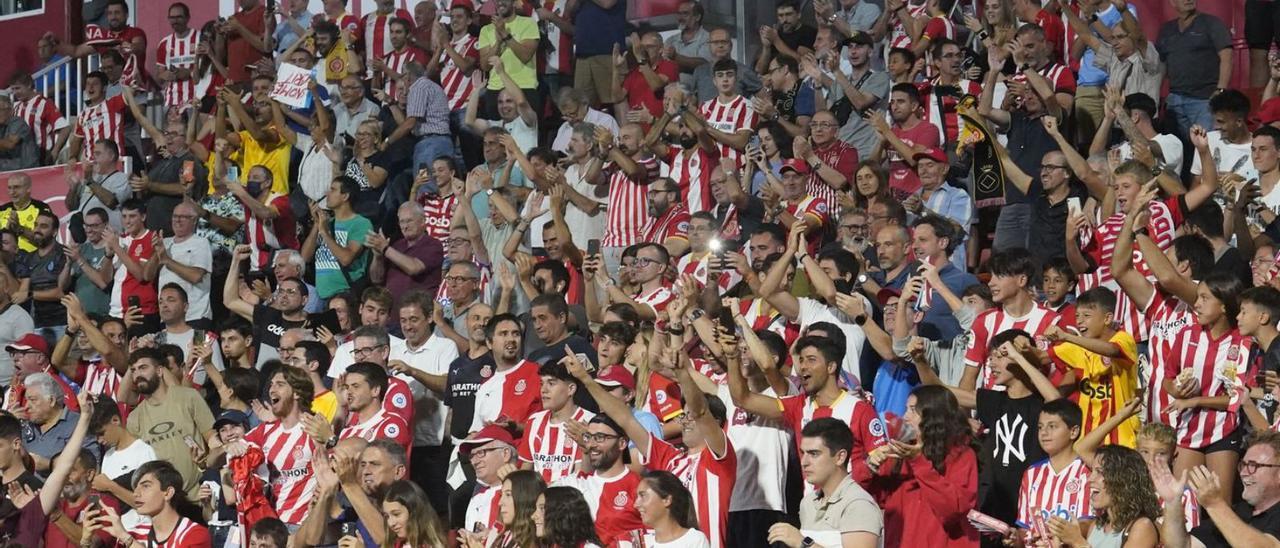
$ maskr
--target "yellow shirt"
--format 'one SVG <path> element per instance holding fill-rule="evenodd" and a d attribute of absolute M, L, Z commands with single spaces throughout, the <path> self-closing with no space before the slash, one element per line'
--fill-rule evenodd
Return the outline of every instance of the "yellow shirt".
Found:
<path fill-rule="evenodd" d="M 26 208 L 18 210 L 18 224 L 29 231 L 34 229 L 38 215 L 42 209 L 32 200 Z M 0 208 L 0 229 L 7 229 L 10 221 L 10 212 L 15 208 L 11 202 Z M 36 246 L 24 236 L 20 236 L 18 240 L 18 245 L 20 250 L 30 252 L 36 250 Z"/>
<path fill-rule="evenodd" d="M 1136 343 L 1131 335 L 1123 331 L 1117 331 L 1109 341 L 1121 351 L 1122 356 L 1115 358 L 1104 357 L 1072 343 L 1062 343 L 1050 349 L 1053 358 L 1074 372 L 1077 379 L 1077 398 L 1083 416 L 1082 433 L 1088 432 L 1110 418 L 1131 399 L 1136 396 L 1137 384 L 1137 358 Z M 1107 443 L 1134 448 L 1139 421 L 1136 416 L 1123 422 L 1107 436 Z"/>
<path fill-rule="evenodd" d="M 518 87 L 525 89 L 537 88 L 536 53 L 527 63 L 519 58 L 508 45 L 497 43 L 496 27 L 492 23 L 481 28 L 476 47 L 480 49 L 497 46 L 504 69 Z M 507 31 L 516 42 L 537 39 L 541 36 L 537 24 L 531 17 L 515 16 L 505 24 Z M 502 79 L 491 69 L 487 89 L 498 92 L 505 86 Z"/>
<path fill-rule="evenodd" d="M 338 407 L 338 402 L 335 391 L 325 391 L 324 393 L 314 397 L 312 402 L 311 411 L 316 414 L 323 416 L 327 420 L 332 422 L 336 414 Z"/>
<path fill-rule="evenodd" d="M 283 139 L 273 146 L 265 148 L 247 131 L 240 131 L 241 149 L 243 157 L 240 163 L 240 182 L 247 183 L 248 170 L 257 165 L 265 165 L 272 174 L 272 191 L 284 194 L 288 194 L 289 165 L 291 145 Z M 276 131 L 266 127 L 265 131 Z"/>

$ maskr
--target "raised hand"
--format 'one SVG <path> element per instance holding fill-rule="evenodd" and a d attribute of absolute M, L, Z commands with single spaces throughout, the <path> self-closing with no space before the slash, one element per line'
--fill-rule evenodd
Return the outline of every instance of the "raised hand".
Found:
<path fill-rule="evenodd" d="M 1197 150 L 1208 148 L 1208 138 L 1205 128 L 1197 124 L 1190 129 L 1189 137 L 1192 144 Z"/>

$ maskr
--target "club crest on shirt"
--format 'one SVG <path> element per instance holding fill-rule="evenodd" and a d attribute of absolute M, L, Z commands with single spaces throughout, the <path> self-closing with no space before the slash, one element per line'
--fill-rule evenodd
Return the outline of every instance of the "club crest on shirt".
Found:
<path fill-rule="evenodd" d="M 304 461 L 306 458 L 306 452 L 303 446 L 299 446 L 294 448 L 293 452 L 293 460 L 296 462 Z"/>
<path fill-rule="evenodd" d="M 883 437 L 885 434 L 885 428 L 882 421 L 877 418 L 873 418 L 869 423 L 868 428 L 870 434 L 877 437 Z"/>
<path fill-rule="evenodd" d="M 385 427 L 384 432 L 388 438 L 395 438 L 399 433 L 399 429 L 398 425 L 394 424 L 389 424 Z"/>
<path fill-rule="evenodd" d="M 629 501 L 629 494 L 625 491 L 619 491 L 615 496 L 613 500 L 613 504 L 616 509 L 624 509 L 627 505 Z"/>
<path fill-rule="evenodd" d="M 526 381 L 523 379 L 519 379 L 514 386 L 513 391 L 515 395 L 522 395 L 526 391 L 527 387 Z"/>
<path fill-rule="evenodd" d="M 1072 479 L 1066 483 L 1064 488 L 1067 493 L 1075 494 L 1081 490 L 1081 481 L 1078 479 Z"/>
<path fill-rule="evenodd" d="M 665 403 L 668 397 L 664 390 L 656 390 L 654 394 L 655 401 L 659 404 Z"/>
<path fill-rule="evenodd" d="M 480 376 L 485 379 L 490 378 L 493 374 L 492 366 L 488 365 L 484 365 L 480 370 Z"/>

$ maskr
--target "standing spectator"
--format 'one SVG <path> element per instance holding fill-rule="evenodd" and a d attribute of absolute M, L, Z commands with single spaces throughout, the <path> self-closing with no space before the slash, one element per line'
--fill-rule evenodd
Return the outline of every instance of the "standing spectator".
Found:
<path fill-rule="evenodd" d="M 296 251 L 299 247 L 297 235 L 297 224 L 287 194 L 275 191 L 271 183 L 254 180 L 252 174 L 247 186 L 234 182 L 228 182 L 227 187 L 231 194 L 243 204 L 248 214 L 245 227 L 246 241 L 255 252 L 250 256 L 250 270 L 255 271 L 266 267 L 269 258 L 282 250 Z M 260 174 L 269 176 L 269 172 L 258 168 Z"/>
<path fill-rule="evenodd" d="M 814 419 L 804 426 L 799 444 L 802 456 L 804 481 L 814 489 L 800 501 L 800 529 L 788 523 L 777 523 L 769 529 L 769 542 L 782 544 L 791 548 L 819 545 L 869 548 L 882 545 L 884 533 L 884 516 L 875 501 L 848 473 L 855 445 L 847 426 L 838 419 L 826 417 Z"/>
<path fill-rule="evenodd" d="M 809 122 L 816 109 L 816 94 L 813 82 L 808 81 L 800 72 L 800 63 L 789 58 L 776 58 L 770 62 L 764 83 L 766 88 L 752 99 L 752 107 L 763 119 L 779 123 L 793 136 L 803 136 L 809 128 Z"/>
<path fill-rule="evenodd" d="M 227 63 L 227 78 L 229 82 L 242 84 L 250 81 L 251 74 L 249 66 L 256 64 L 272 51 L 269 44 L 263 40 L 275 30 L 268 27 L 268 18 L 272 27 L 276 24 L 274 17 L 266 18 L 266 6 L 257 0 L 236 0 L 239 10 L 219 25 L 216 41 L 219 51 L 226 51 Z"/>
<path fill-rule="evenodd" d="M 810 124 L 810 135 L 809 139 L 799 138 L 793 141 L 793 157 L 804 159 L 808 164 L 812 174 L 806 185 L 807 192 L 832 207 L 837 204 L 836 193 L 845 190 L 851 186 L 853 173 L 857 170 L 859 159 L 857 150 L 838 138 L 837 133 L 839 125 L 833 113 L 825 109 L 815 113 Z"/>
<path fill-rule="evenodd" d="M 679 82 L 692 89 L 694 82 L 693 73 L 695 69 L 713 60 L 709 43 L 710 35 L 703 25 L 705 9 L 697 0 L 684 0 L 678 5 L 676 14 L 679 33 L 668 37 L 663 45 L 663 56 L 675 62 L 680 70 Z"/>
<path fill-rule="evenodd" d="M 161 368 L 167 368 L 167 361 L 156 349 L 142 348 L 130 354 L 130 372 L 134 391 L 146 398 L 129 414 L 127 425 L 130 433 L 141 438 L 153 447 L 159 459 L 166 461 L 166 466 L 175 467 L 181 475 L 174 488 L 192 497 L 198 490 L 199 469 L 193 459 L 193 446 L 203 449 L 207 447 L 206 442 L 216 434 L 213 428 L 214 417 L 197 391 L 185 386 L 170 386 L 168 379 L 172 371 L 162 373 Z M 144 466 L 136 472 L 135 484 L 146 477 L 148 468 Z"/>
<path fill-rule="evenodd" d="M 102 235 L 108 226 L 108 216 L 105 209 L 95 208 L 88 211 L 84 218 L 85 242 L 68 245 L 66 253 L 70 263 L 71 282 L 69 288 L 80 300 L 86 313 L 96 316 L 106 316 L 110 307 L 110 293 L 114 274 L 113 259 L 107 255 L 108 248 Z"/>
<path fill-rule="evenodd" d="M 379 146 L 379 150 L 385 150 L 387 142 L 394 142 L 410 131 L 417 142 L 413 150 L 413 169 L 416 171 L 429 166 L 432 161 L 440 156 L 453 154 L 453 147 L 449 124 L 450 111 L 447 95 L 442 87 L 417 69 L 411 69 L 411 73 L 417 71 L 419 75 L 409 88 L 405 111 L 405 118 L 396 129 L 392 136 Z"/>
<path fill-rule="evenodd" d="M 530 416 L 541 409 L 540 389 L 541 381 L 537 364 L 522 358 L 522 348 L 523 327 L 517 318 L 509 314 L 500 314 L 493 317 L 485 328 L 489 345 L 494 351 L 495 368 L 494 375 L 484 382 L 476 392 L 476 407 L 471 428 L 472 433 L 478 431 L 486 424 L 508 422 L 518 425 L 526 424 Z"/>
<path fill-rule="evenodd" d="M 580 3 L 573 17 L 574 31 L 573 42 L 575 59 L 574 76 L 574 88 L 585 95 L 585 106 L 609 105 L 618 102 L 619 98 L 614 96 L 610 80 L 613 63 L 613 52 L 626 49 L 627 0 L 587 0 Z"/>
<path fill-rule="evenodd" d="M 87 450 L 96 457 L 100 449 L 93 439 L 85 439 L 83 444 L 68 448 L 67 444 L 80 419 L 80 413 L 67 408 L 68 394 L 64 393 L 59 384 L 49 373 L 37 373 L 25 377 L 22 382 L 25 389 L 23 405 L 24 423 L 24 447 L 33 460 L 34 471 L 40 474 L 48 474 L 55 457 L 64 450 L 76 451 L 82 448 Z"/>
<path fill-rule="evenodd" d="M 163 87 L 164 106 L 168 109 L 182 111 L 189 108 L 196 94 L 194 71 L 197 59 L 196 49 L 201 40 L 201 32 L 189 26 L 190 14 L 189 7 L 180 1 L 169 6 L 167 14 L 169 24 L 173 32 L 160 40 L 156 52 L 154 75 Z"/>
<path fill-rule="evenodd" d="M 131 88 L 125 88 L 124 96 L 134 116 L 156 143 L 163 143 L 163 151 L 142 177 L 135 176 L 130 179 L 130 188 L 146 199 L 148 210 L 152 212 L 148 219 L 148 228 L 157 231 L 170 231 L 170 212 L 188 196 L 193 200 L 199 200 L 206 196 L 206 188 L 218 186 L 217 181 L 211 181 L 210 165 L 217 162 L 205 162 L 191 149 L 186 124 L 176 119 L 166 120 L 163 133 L 147 119 L 136 99 Z M 112 185 L 109 189 L 115 194 L 115 201 L 107 200 L 103 192 L 95 191 L 94 196 L 98 197 L 102 205 L 113 211 L 128 197 L 128 189 L 118 190 Z M 119 225 L 119 218 L 112 218 L 113 227 Z M 109 169 L 115 169 L 113 161 Z"/>
<path fill-rule="evenodd" d="M 706 63 L 693 70 L 693 86 L 700 104 L 716 98 L 719 92 L 715 82 L 715 65 L 724 59 L 733 63 L 736 76 L 734 87 L 734 93 L 748 97 L 753 96 L 762 86 L 761 78 L 751 66 L 732 58 L 732 35 L 730 30 L 725 28 L 715 28 L 708 33 L 708 43 L 710 50 L 710 57 Z"/>
<path fill-rule="evenodd" d="M 1169 72 L 1169 93 L 1166 99 L 1179 138 L 1187 138 L 1193 125 L 1211 127 L 1214 120 L 1209 108 L 1209 99 L 1229 87 L 1233 70 L 1232 39 L 1228 28 L 1218 17 L 1197 11 L 1198 0 L 1183 0 L 1174 4 L 1178 16 L 1161 26 L 1155 44 L 1161 59 L 1167 67 L 1178 67 L 1176 71 Z"/>
<path fill-rule="evenodd" d="M 829 108 L 834 112 L 847 112 L 847 119 L 839 131 L 839 139 L 856 148 L 859 158 L 870 158 L 878 139 L 867 119 L 861 115 L 882 108 L 886 101 L 891 99 L 890 90 L 891 82 L 888 73 L 872 69 L 871 57 L 875 49 L 875 43 L 868 33 L 859 30 L 844 42 L 849 69 L 832 71 L 834 92 L 827 92 Z M 863 0 L 857 0 L 861 6 L 875 6 Z M 833 50 L 832 55 L 838 57 L 838 52 Z"/>
<path fill-rule="evenodd" d="M 758 72 L 764 74 L 770 62 L 776 57 L 786 57 L 798 62 L 807 53 L 813 53 L 817 33 L 815 28 L 805 25 L 801 20 L 800 3 L 794 0 L 781 0 L 775 6 L 777 22 L 776 26 L 765 25 L 759 28 L 759 35 L 762 45 L 755 67 Z"/>
<path fill-rule="evenodd" d="M 215 134 L 218 138 L 224 138 L 231 147 L 238 147 L 241 151 L 241 177 L 247 179 L 248 167 L 261 165 L 271 172 L 272 189 L 285 194 L 289 191 L 290 171 L 289 161 L 291 146 L 282 134 L 279 121 L 274 118 L 272 100 L 256 101 L 247 108 L 230 88 L 223 88 L 218 95 L 218 110 L 234 115 L 244 129 L 227 132 L 225 116 L 216 117 Z"/>
<path fill-rule="evenodd" d="M 678 64 L 662 55 L 663 46 L 660 35 L 655 31 L 649 31 L 639 36 L 629 52 L 636 63 L 628 69 L 630 64 L 626 55 L 620 54 L 614 57 L 613 64 L 614 73 L 611 81 L 621 86 L 621 89 L 613 89 L 616 101 L 613 105 L 614 111 L 619 118 L 650 125 L 663 111 L 663 104 L 659 97 L 667 84 L 677 80 L 680 76 Z"/>
<path fill-rule="evenodd" d="M 8 96 L 0 96 L 0 171 L 9 171 L 32 168 L 40 164 L 40 147 L 31 128 L 23 118 L 15 114 L 13 99 Z"/>
<path fill-rule="evenodd" d="M 95 490 L 102 491 L 112 495 L 122 502 L 131 500 L 133 482 L 136 470 L 143 464 L 157 459 L 155 451 L 149 444 L 133 434 L 126 428 L 124 420 L 121 416 L 120 407 L 109 394 L 98 394 L 90 420 L 89 431 L 101 444 L 104 451 L 99 471 L 92 479 L 91 484 Z"/>
<path fill-rule="evenodd" d="M 454 2 L 449 12 L 448 28 L 451 37 L 443 33 L 433 34 L 431 54 L 427 62 L 427 72 L 438 75 L 439 81 L 446 92 L 450 111 L 450 127 L 453 132 L 461 132 L 470 98 L 483 92 L 486 86 L 479 85 L 469 77 L 479 61 L 478 39 L 469 32 L 474 10 L 469 2 Z M 474 140 L 470 139 L 471 144 L 462 148 L 474 156 Z M 468 140 L 468 136 L 459 135 L 460 139 Z M 514 85 L 506 91 L 514 90 Z"/>
<path fill-rule="evenodd" d="M 425 234 L 423 209 L 414 202 L 406 202 L 398 209 L 398 223 L 403 237 L 393 243 L 379 232 L 369 232 L 366 237 L 366 244 L 376 256 L 371 260 L 370 271 L 371 280 L 386 287 L 393 295 L 402 296 L 410 289 L 421 288 L 433 295 L 438 292 L 444 255 L 443 245 L 436 239 Z M 396 311 L 392 310 L 390 325 L 398 324 Z"/>
<path fill-rule="evenodd" d="M 917 171 L 916 152 L 940 147 L 942 134 L 937 126 L 920 118 L 921 98 L 917 87 L 910 84 L 896 84 L 891 92 L 888 111 L 892 127 L 879 116 L 873 116 L 870 125 L 874 126 L 881 140 L 872 159 L 874 161 L 884 157 L 888 167 L 888 185 L 893 197 L 902 202 L 920 190 L 921 183 Z"/>
<path fill-rule="evenodd" d="M 386 34 L 390 47 L 383 56 L 371 58 L 367 63 L 376 82 L 382 82 L 376 89 L 381 89 L 390 97 L 395 97 L 404 75 L 404 69 L 410 61 L 425 66 L 428 62 L 428 55 L 408 41 L 413 27 L 410 19 L 389 19 L 385 31 L 380 22 L 373 40 L 376 46 L 381 39 L 378 35 Z M 374 24 L 374 13 L 365 15 L 370 24 Z M 379 11 L 388 2 L 379 2 Z M 376 15 L 375 19 L 382 20 L 384 16 Z"/>
<path fill-rule="evenodd" d="M 68 162 L 66 171 L 69 187 L 65 202 L 69 210 L 76 211 L 79 216 L 72 216 L 70 230 L 74 238 L 79 224 L 79 231 L 88 232 L 84 227 L 85 219 L 88 212 L 94 209 L 101 209 L 107 214 L 108 226 L 117 231 L 121 229 L 119 207 L 122 202 L 132 196 L 128 175 L 118 168 L 118 152 L 115 146 L 108 141 L 101 141 L 95 145 L 94 160 L 89 171 L 78 176 Z"/>
<path fill-rule="evenodd" d="M 413 17 L 406 10 L 397 8 L 395 0 L 374 0 L 374 10 L 363 16 L 357 29 L 358 46 L 364 53 L 364 64 L 369 70 L 367 77 L 371 77 L 376 81 L 386 82 L 385 78 L 392 73 L 397 73 L 392 57 L 393 52 L 403 54 L 408 43 L 408 38 L 413 29 Z M 423 53 L 415 47 L 411 50 L 421 57 Z M 432 24 L 429 20 L 420 24 Z M 420 57 L 422 63 L 426 61 Z"/>
<path fill-rule="evenodd" d="M 532 18 L 519 15 L 515 9 L 515 0 L 496 0 L 494 15 L 490 23 L 481 28 L 476 46 L 479 50 L 480 69 L 489 72 L 489 84 L 485 98 L 484 110 L 486 117 L 491 117 L 495 110 L 497 93 L 504 87 L 503 81 L 495 71 L 494 57 L 500 59 L 501 64 L 532 105 L 541 105 L 541 96 L 537 89 L 536 51 L 540 35 L 537 24 Z M 579 16 L 591 7 L 591 1 L 614 2 L 618 0 L 588 0 L 579 12 Z M 608 75 L 606 63 L 604 75 Z M 625 13 L 625 7 L 619 15 Z"/>
<path fill-rule="evenodd" d="M 103 507 L 103 513 L 90 512 L 86 520 L 90 532 L 103 529 L 124 545 L 141 544 L 163 537 L 166 543 L 181 547 L 206 548 L 210 546 L 209 532 L 206 527 L 179 513 L 177 508 L 190 509 L 192 495 L 184 489 L 185 479 L 174 463 L 164 460 L 146 463 L 136 471 L 135 489 L 138 494 L 133 498 L 133 508 L 138 515 L 146 519 L 126 530 L 115 510 L 110 507 Z"/>
<path fill-rule="evenodd" d="M 639 502 L 633 494 L 641 482 L 641 477 L 624 463 L 623 455 L 628 453 L 626 432 L 610 418 L 604 415 L 596 415 L 587 423 L 587 432 L 582 436 L 585 443 L 585 458 L 590 466 L 591 473 L 582 473 L 560 480 L 556 485 L 574 488 L 582 493 L 590 509 L 595 522 L 598 536 L 607 543 L 628 538 L 632 532 L 645 527 L 637 507 Z M 689 516 L 687 523 L 696 523 L 696 519 Z"/>
<path fill-rule="evenodd" d="M 827 25 L 844 38 L 856 36 L 858 32 L 869 33 L 875 25 L 881 14 L 881 7 L 873 2 L 865 0 L 819 0 L 814 4 L 815 10 L 815 17 L 820 25 Z"/>
<path fill-rule="evenodd" d="M 44 157 L 51 161 L 58 158 L 69 136 L 71 129 L 69 122 L 60 111 L 55 103 L 41 92 L 36 91 L 31 75 L 19 71 L 10 78 L 9 88 L 15 114 L 26 122 L 33 132 L 35 141 Z M 67 81 L 65 75 L 62 81 L 65 85 Z"/>
<path fill-rule="evenodd" d="M 148 267 L 158 274 L 156 285 L 160 287 L 176 284 L 188 295 L 190 305 L 185 320 L 196 322 L 206 328 L 211 327 L 211 309 L 209 296 L 211 284 L 212 260 L 212 248 L 208 239 L 194 235 L 196 211 L 192 204 L 185 202 L 176 207 L 172 215 L 173 236 L 164 239 L 162 246 L 156 247 L 154 256 L 148 263 Z"/>
<path fill-rule="evenodd" d="M 978 96 L 982 91 L 981 82 L 969 79 L 965 72 L 964 65 L 965 51 L 958 43 L 950 39 L 938 39 L 932 49 L 934 77 L 917 85 L 919 92 L 919 103 L 925 108 L 923 117 L 938 133 L 940 147 L 945 143 L 953 146 L 957 141 L 962 126 L 958 111 L 962 99 L 967 95 Z M 1060 66 L 1050 64 L 1049 68 Z"/>
<path fill-rule="evenodd" d="M 313 22 L 314 15 L 308 11 L 308 0 L 286 0 L 276 11 L 273 15 L 280 15 L 279 22 L 274 24 L 275 28 L 272 37 L 272 46 L 276 55 L 288 51 L 295 42 L 304 39 Z"/>
<path fill-rule="evenodd" d="M 363 60 L 356 50 L 353 43 L 355 30 L 357 23 L 355 16 L 347 15 L 344 11 L 342 15 L 344 22 L 341 27 L 333 21 L 322 21 L 313 23 L 313 42 L 315 55 L 320 62 L 316 65 L 316 82 L 331 89 L 349 75 L 363 76 Z"/>
<path fill-rule="evenodd" d="M 360 290 L 362 284 L 357 283 L 367 276 L 369 258 L 364 252 L 364 243 L 368 234 L 372 229 L 372 223 L 366 218 L 355 213 L 352 201 L 358 192 L 358 184 L 348 176 L 338 176 L 330 185 L 327 202 L 332 215 L 316 206 L 311 207 L 311 216 L 314 221 L 310 232 L 302 246 L 302 254 L 315 262 L 316 286 L 321 299 L 327 299 L 338 293 L 350 290 Z"/>
<path fill-rule="evenodd" d="M 147 263 L 152 260 L 155 253 L 155 246 L 160 240 L 160 234 L 146 228 L 147 209 L 144 203 L 135 199 L 128 199 L 121 206 L 123 231 L 120 235 L 111 230 L 104 230 L 104 240 L 113 259 L 120 259 L 114 274 L 110 312 L 112 317 L 123 318 L 126 311 L 136 305 L 144 315 L 149 317 L 147 321 L 150 328 L 156 325 L 156 292 L 155 277 L 157 270 L 149 268 Z M 131 304 L 136 298 L 137 304 Z"/>
<path fill-rule="evenodd" d="M 357 129 L 362 122 L 369 119 L 377 119 L 379 109 L 377 104 L 366 97 L 362 83 L 359 77 L 355 75 L 348 75 L 341 80 L 338 93 L 339 101 L 333 107 L 335 122 L 333 133 L 336 139 L 345 136 L 354 140 Z"/>
<path fill-rule="evenodd" d="M 124 116 L 127 106 L 123 97 L 115 96 L 108 99 L 106 93 L 109 82 L 107 75 L 100 71 L 94 71 L 85 76 L 83 93 L 86 104 L 81 110 L 75 121 L 69 147 L 68 160 L 92 160 L 92 147 L 99 140 L 108 139 L 117 145 L 119 154 L 125 152 L 121 146 L 124 142 Z"/>
<path fill-rule="evenodd" d="M 604 130 L 612 137 L 620 140 L 622 136 L 617 122 L 613 116 L 592 107 L 586 93 L 577 88 L 562 89 L 555 102 L 564 118 L 564 122 L 559 129 L 551 147 L 554 151 L 567 152 L 573 129 L 576 124 L 586 122 Z M 597 140 L 600 132 L 597 128 Z"/>
<path fill-rule="evenodd" d="M 69 284 L 69 263 L 61 245 L 57 242 L 58 222 L 57 216 L 50 211 L 43 211 L 37 216 L 35 228 L 31 233 L 32 241 L 36 248 L 31 251 L 20 251 L 12 267 L 14 276 L 20 281 L 13 303 L 29 310 L 34 321 L 36 332 L 50 342 L 57 342 L 66 328 L 66 310 L 60 302 Z"/>
<path fill-rule="evenodd" d="M 719 144 L 721 157 L 726 157 L 738 161 L 758 123 L 758 117 L 749 100 L 739 94 L 737 83 L 738 75 L 735 61 L 728 59 L 722 59 L 715 62 L 712 67 L 716 96 L 702 103 L 699 108 L 700 114 L 706 119 L 709 135 Z"/>
<path fill-rule="evenodd" d="M 474 73 L 469 87 L 472 91 L 463 114 L 463 123 L 474 132 L 482 135 L 491 127 L 498 127 L 508 132 L 524 152 L 537 146 L 538 114 L 520 89 L 516 87 L 501 63 L 497 61 L 493 69 L 506 85 L 499 93 L 497 99 L 497 119 L 478 119 L 479 102 L 485 88 L 485 79 L 482 72 L 478 71 Z M 590 119 L 594 113 L 613 119 L 598 111 L 590 110 L 585 117 Z M 564 113 L 567 117 L 573 113 Z"/>

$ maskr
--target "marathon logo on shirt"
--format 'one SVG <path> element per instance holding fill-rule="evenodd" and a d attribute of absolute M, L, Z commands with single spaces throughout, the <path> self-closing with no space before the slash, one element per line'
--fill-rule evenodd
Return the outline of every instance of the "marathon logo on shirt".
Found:
<path fill-rule="evenodd" d="M 310 467 L 302 467 L 300 468 L 292 468 L 280 471 L 278 477 L 271 483 L 280 484 L 288 481 L 300 479 L 306 477 L 310 472 Z"/>
<path fill-rule="evenodd" d="M 533 455 L 533 460 L 536 464 L 540 464 L 552 466 L 559 466 L 573 464 L 575 460 L 572 455 L 558 455 L 538 453 Z M 568 442 L 565 447 L 569 447 Z"/>
<path fill-rule="evenodd" d="M 481 383 L 456 383 L 451 386 L 451 390 L 452 396 L 456 398 L 461 397 L 467 397 L 474 396 L 480 386 Z"/>

